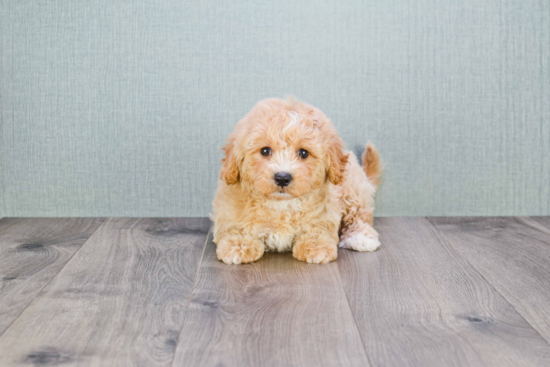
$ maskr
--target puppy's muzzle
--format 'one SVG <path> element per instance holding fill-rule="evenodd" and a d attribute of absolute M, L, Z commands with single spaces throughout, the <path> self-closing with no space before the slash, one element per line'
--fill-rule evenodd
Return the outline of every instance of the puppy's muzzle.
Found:
<path fill-rule="evenodd" d="M 281 187 L 285 187 L 289 185 L 292 179 L 292 177 L 289 173 L 285 172 L 279 172 L 274 175 L 274 179 L 277 185 Z"/>

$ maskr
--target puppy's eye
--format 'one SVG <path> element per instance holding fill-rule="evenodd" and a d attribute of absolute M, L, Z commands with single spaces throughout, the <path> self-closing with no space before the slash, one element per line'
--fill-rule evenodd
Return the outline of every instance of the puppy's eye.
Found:
<path fill-rule="evenodd" d="M 299 149 L 298 154 L 299 157 L 303 159 L 307 158 L 309 154 L 309 152 L 303 149 Z"/>
<path fill-rule="evenodd" d="M 271 149 L 269 147 L 265 147 L 260 150 L 261 155 L 265 156 L 269 156 L 271 153 Z"/>

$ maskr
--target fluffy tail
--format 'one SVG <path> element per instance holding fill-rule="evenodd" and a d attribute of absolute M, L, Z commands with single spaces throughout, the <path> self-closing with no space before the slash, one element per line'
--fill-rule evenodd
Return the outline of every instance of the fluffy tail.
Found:
<path fill-rule="evenodd" d="M 377 150 L 371 142 L 367 142 L 366 149 L 362 156 L 362 160 L 363 168 L 368 178 L 375 187 L 378 187 L 381 179 L 380 178 L 382 171 L 382 167 L 379 154 Z"/>

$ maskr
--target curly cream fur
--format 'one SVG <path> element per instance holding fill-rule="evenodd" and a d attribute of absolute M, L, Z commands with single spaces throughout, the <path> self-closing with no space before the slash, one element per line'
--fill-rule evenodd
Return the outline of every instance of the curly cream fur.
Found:
<path fill-rule="evenodd" d="M 359 164 L 354 154 L 344 149 L 342 141 L 328 118 L 317 108 L 292 100 L 267 99 L 258 103 L 243 119 L 238 122 L 224 147 L 225 155 L 220 172 L 220 180 L 213 204 L 214 241 L 217 245 L 218 258 L 228 264 L 246 263 L 258 260 L 265 251 L 291 251 L 296 259 L 311 263 L 327 263 L 336 259 L 338 246 L 359 251 L 375 251 L 380 244 L 377 233 L 373 227 L 374 196 L 381 172 L 380 159 L 377 150 L 369 143 L 363 156 L 363 168 Z M 273 178 L 274 174 L 283 171 L 292 174 L 291 184 L 284 188 L 278 187 Z M 260 155 L 260 149 L 270 146 L 272 154 L 267 157 Z M 299 148 L 309 151 L 309 156 L 303 160 L 298 155 Z"/>

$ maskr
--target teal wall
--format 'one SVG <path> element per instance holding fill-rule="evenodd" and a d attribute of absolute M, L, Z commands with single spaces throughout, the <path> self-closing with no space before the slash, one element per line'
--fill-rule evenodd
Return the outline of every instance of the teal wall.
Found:
<path fill-rule="evenodd" d="M 545 0 L 507 0 L 234 1 L 138 1 L 104 0 L 38 1 L 0 0 L 1 62 L 0 76 L 1 130 L 1 216 L 207 216 L 218 176 L 219 148 L 237 120 L 262 98 L 291 94 L 322 109 L 332 119 L 349 148 L 353 149 L 370 139 L 379 147 L 386 165 L 385 180 L 377 199 L 377 215 L 550 215 L 550 2 Z"/>

